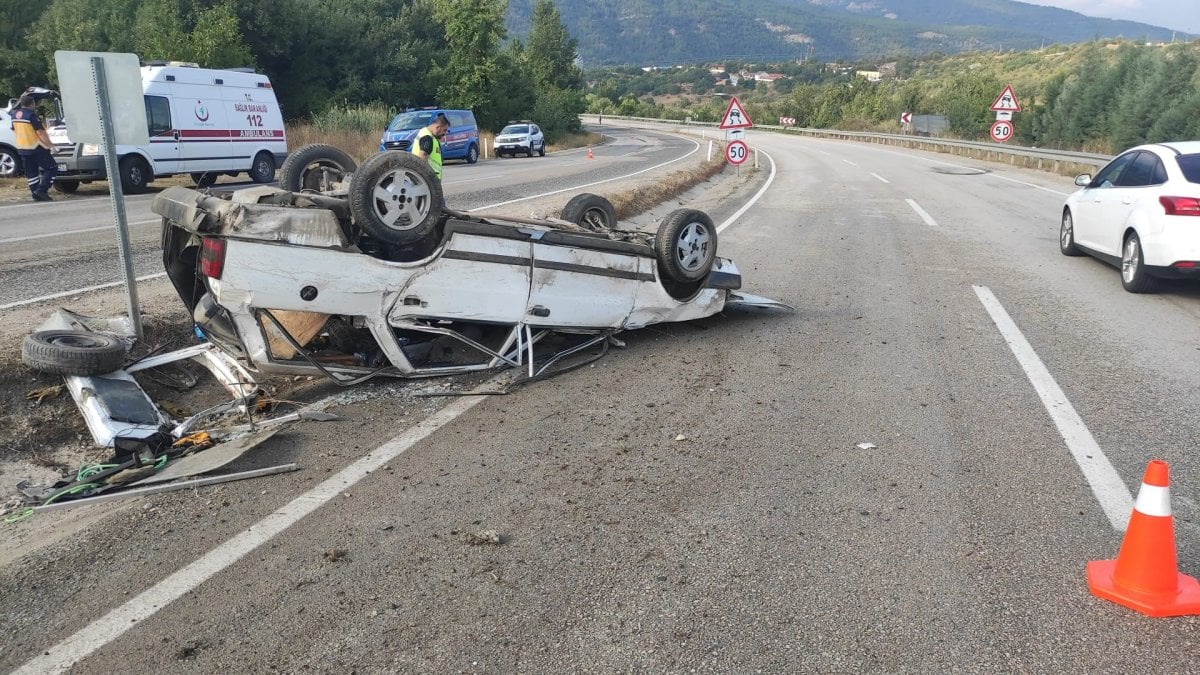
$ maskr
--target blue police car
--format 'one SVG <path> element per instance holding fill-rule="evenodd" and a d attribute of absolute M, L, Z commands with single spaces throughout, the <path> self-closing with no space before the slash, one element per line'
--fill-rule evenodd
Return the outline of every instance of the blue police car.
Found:
<path fill-rule="evenodd" d="M 380 150 L 397 150 L 410 151 L 415 137 L 419 130 L 429 125 L 439 113 L 445 114 L 450 123 L 450 128 L 441 142 L 442 155 L 444 159 L 464 159 L 472 165 L 479 159 L 479 131 L 474 115 L 470 110 L 455 110 L 435 108 L 426 108 L 406 111 L 396 115 L 385 130 L 380 145 Z"/>

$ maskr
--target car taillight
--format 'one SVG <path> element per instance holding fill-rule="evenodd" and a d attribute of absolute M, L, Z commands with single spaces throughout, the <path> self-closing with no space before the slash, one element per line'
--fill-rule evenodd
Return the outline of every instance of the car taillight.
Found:
<path fill-rule="evenodd" d="M 1172 264 L 1172 267 L 1179 269 L 1196 269 L 1198 265 L 1197 261 L 1180 261 Z"/>
<path fill-rule="evenodd" d="M 1200 216 L 1200 198 L 1193 197 L 1161 196 L 1159 199 L 1161 205 L 1164 207 L 1166 215 L 1191 216 Z"/>
<path fill-rule="evenodd" d="M 203 237 L 200 255 L 200 273 L 209 278 L 220 279 L 225 261 L 226 240 L 217 238 Z"/>

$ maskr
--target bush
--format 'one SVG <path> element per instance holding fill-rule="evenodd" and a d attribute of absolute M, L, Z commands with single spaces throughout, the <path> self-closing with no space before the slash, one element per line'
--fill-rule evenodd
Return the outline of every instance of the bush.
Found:
<path fill-rule="evenodd" d="M 331 106 L 313 115 L 312 125 L 320 132 L 355 132 L 369 134 L 378 134 L 386 127 L 397 111 L 379 102 L 353 105 L 344 104 Z"/>

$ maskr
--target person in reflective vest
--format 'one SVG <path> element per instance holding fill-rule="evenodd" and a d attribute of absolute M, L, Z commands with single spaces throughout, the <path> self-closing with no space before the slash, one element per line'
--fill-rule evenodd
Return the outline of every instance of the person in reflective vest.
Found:
<path fill-rule="evenodd" d="M 53 146 L 43 125 L 34 108 L 34 99 L 26 94 L 19 99 L 18 106 L 11 114 L 12 121 L 10 129 L 14 132 L 17 149 L 24 167 L 29 188 L 35 201 L 52 201 L 48 192 L 54 181 L 57 171 L 57 166 L 51 153 Z"/>
<path fill-rule="evenodd" d="M 447 132 L 450 126 L 449 122 L 444 113 L 438 113 L 431 124 L 421 129 L 416 136 L 414 143 L 414 154 L 428 162 L 440 182 L 443 176 L 441 146 L 440 142 Z"/>

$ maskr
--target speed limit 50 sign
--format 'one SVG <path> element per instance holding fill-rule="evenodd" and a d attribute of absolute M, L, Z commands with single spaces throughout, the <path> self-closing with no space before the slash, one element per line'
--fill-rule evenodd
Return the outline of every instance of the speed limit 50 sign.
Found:
<path fill-rule="evenodd" d="M 747 145 L 742 141 L 736 140 L 729 143 L 726 147 L 725 152 L 725 156 L 728 162 L 733 165 L 739 165 L 745 162 L 749 154 Z"/>
<path fill-rule="evenodd" d="M 1003 120 L 999 120 L 994 123 L 991 128 L 990 133 L 992 140 L 1003 143 L 1008 141 L 1013 136 L 1013 126 L 1011 122 Z"/>

